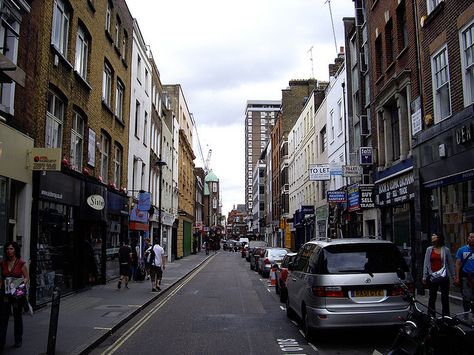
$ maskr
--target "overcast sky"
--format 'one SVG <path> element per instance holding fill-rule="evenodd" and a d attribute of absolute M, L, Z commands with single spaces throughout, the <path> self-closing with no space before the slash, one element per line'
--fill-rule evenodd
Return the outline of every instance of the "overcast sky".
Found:
<path fill-rule="evenodd" d="M 244 113 L 247 100 L 281 100 L 281 90 L 286 88 L 291 79 L 309 79 L 314 71 L 314 77 L 321 80 L 328 80 L 328 65 L 334 61 L 336 52 L 328 4 L 323 0 L 242 0 L 236 1 L 214 0 L 126 0 L 133 17 L 137 20 L 146 44 L 150 46 L 159 70 L 163 84 L 181 84 L 189 109 L 193 113 L 204 157 L 212 149 L 210 167 L 220 180 L 222 205 L 222 211 L 226 216 L 235 204 L 244 204 Z M 332 0 L 331 5 L 336 35 L 337 48 L 344 45 L 342 17 L 354 17 L 353 0 Z M 195 166 L 203 166 L 200 150 L 195 145 Z"/>

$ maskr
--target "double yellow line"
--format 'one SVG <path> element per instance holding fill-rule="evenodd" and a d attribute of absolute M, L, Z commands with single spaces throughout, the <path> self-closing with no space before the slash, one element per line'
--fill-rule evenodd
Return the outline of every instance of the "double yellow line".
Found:
<path fill-rule="evenodd" d="M 161 301 L 155 306 L 142 318 L 130 328 L 119 338 L 101 354 L 104 355 L 113 354 L 133 335 L 161 308 L 182 288 L 188 283 L 210 262 L 211 258 L 209 258 L 191 274 L 178 286 L 172 291 Z"/>

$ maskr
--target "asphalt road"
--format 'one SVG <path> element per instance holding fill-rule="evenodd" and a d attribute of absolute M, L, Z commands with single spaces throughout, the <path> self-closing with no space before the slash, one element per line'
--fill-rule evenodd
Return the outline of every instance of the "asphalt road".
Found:
<path fill-rule="evenodd" d="M 284 304 L 280 303 L 273 287 L 268 287 L 268 279 L 264 279 L 249 268 L 249 264 L 237 253 L 221 251 L 202 265 L 180 283 L 162 295 L 157 301 L 101 344 L 91 353 L 96 354 L 132 354 L 136 352 L 142 354 L 357 354 L 372 354 L 374 349 L 383 352 L 387 349 L 395 335 L 395 331 L 388 329 L 349 329 L 327 332 L 318 332 L 310 345 L 304 338 L 297 323 L 287 318 Z"/>

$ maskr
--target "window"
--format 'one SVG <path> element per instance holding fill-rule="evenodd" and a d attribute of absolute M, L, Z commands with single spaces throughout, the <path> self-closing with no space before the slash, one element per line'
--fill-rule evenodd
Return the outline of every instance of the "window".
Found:
<path fill-rule="evenodd" d="M 71 140 L 71 147 L 70 156 L 72 167 L 76 170 L 80 171 L 82 168 L 83 146 L 84 136 L 84 120 L 78 112 L 74 111 L 72 117 Z"/>
<path fill-rule="evenodd" d="M 428 4 L 428 13 L 431 13 L 440 3 L 444 1 L 445 0 L 427 0 Z"/>
<path fill-rule="evenodd" d="M 474 103 L 474 22 L 472 22 L 461 31 L 461 56 L 463 79 L 464 93 L 464 97 L 465 107 L 473 103 Z"/>
<path fill-rule="evenodd" d="M 123 35 L 122 42 L 122 46 L 121 50 L 122 58 L 124 59 L 126 58 L 127 50 L 128 40 L 128 36 L 125 30 Z"/>
<path fill-rule="evenodd" d="M 447 52 L 446 46 L 432 56 L 432 66 L 434 107 L 435 124 L 451 115 L 450 98 L 449 71 Z"/>
<path fill-rule="evenodd" d="M 66 9 L 66 5 L 63 0 L 55 0 L 54 3 L 53 24 L 52 33 L 52 43 L 65 58 L 67 55 L 68 40 L 69 26 L 69 11 Z"/>
<path fill-rule="evenodd" d="M 114 41 L 116 46 L 119 47 L 120 45 L 120 27 L 121 23 L 119 18 L 117 16 L 115 27 L 115 36 Z"/>
<path fill-rule="evenodd" d="M 335 136 L 334 118 L 334 112 L 332 109 L 330 112 L 331 134 L 331 141 L 334 140 Z"/>
<path fill-rule="evenodd" d="M 140 84 L 141 82 L 141 71 L 142 69 L 141 58 L 138 54 L 137 61 L 137 79 Z"/>
<path fill-rule="evenodd" d="M 149 90 L 149 74 L 147 69 L 145 69 L 145 93 L 148 94 Z"/>
<path fill-rule="evenodd" d="M 217 199 L 214 197 L 212 200 L 212 205 L 213 207 L 211 208 L 216 209 L 217 209 Z"/>
<path fill-rule="evenodd" d="M 108 138 L 105 134 L 101 134 L 100 157 L 100 174 L 102 178 L 102 181 L 107 184 L 108 182 L 108 170 L 109 156 L 110 142 Z"/>
<path fill-rule="evenodd" d="M 45 148 L 57 148 L 61 147 L 62 143 L 62 133 L 65 110 L 65 103 L 55 94 L 49 91 L 48 96 L 48 104 L 46 121 L 45 144 Z"/>
<path fill-rule="evenodd" d="M 108 32 L 110 32 L 111 18 L 112 12 L 110 3 L 108 1 L 107 6 L 105 22 L 105 30 Z"/>
<path fill-rule="evenodd" d="M 217 182 L 212 182 L 212 191 L 213 193 L 217 193 L 217 186 L 218 186 Z"/>
<path fill-rule="evenodd" d="M 393 37 L 393 27 L 392 20 L 389 20 L 385 27 L 385 47 L 386 55 L 385 53 L 387 67 L 393 62 L 394 58 Z"/>
<path fill-rule="evenodd" d="M 77 36 L 76 46 L 75 69 L 83 79 L 87 79 L 88 54 L 89 42 L 87 35 L 83 27 L 79 25 Z"/>
<path fill-rule="evenodd" d="M 379 78 L 382 74 L 382 69 L 383 71 L 382 64 L 383 53 L 382 50 L 382 45 L 381 36 L 379 36 L 375 41 L 375 53 L 376 59 L 375 57 L 376 65 L 376 69 L 375 67 L 376 73 L 376 78 Z"/>
<path fill-rule="evenodd" d="M 114 158 L 113 162 L 114 166 L 114 183 L 117 188 L 120 188 L 121 180 L 121 175 L 122 155 L 122 149 L 116 144 L 115 143 L 114 150 Z"/>
<path fill-rule="evenodd" d="M 117 80 L 116 98 L 115 107 L 115 114 L 118 119 L 123 122 L 123 115 L 124 95 L 124 87 L 123 83 L 119 80 Z"/>
<path fill-rule="evenodd" d="M 404 48 L 408 47 L 408 31 L 406 14 L 405 7 L 405 1 L 402 1 L 399 5 L 397 9 L 397 18 L 398 26 L 397 24 L 398 34 L 398 49 L 400 53 Z"/>
<path fill-rule="evenodd" d="M 144 123 L 143 140 L 143 144 L 146 145 L 147 145 L 148 133 L 147 135 L 148 125 L 148 114 L 145 110 L 144 117 Z"/>
<path fill-rule="evenodd" d="M 400 157 L 400 135 L 399 118 L 398 109 L 396 105 L 395 105 L 390 108 L 391 119 L 391 129 L 392 151 L 392 161 L 397 161 Z"/>
<path fill-rule="evenodd" d="M 343 131 L 343 112 L 342 101 L 339 101 L 338 104 L 338 115 L 339 133 L 342 133 Z"/>
<path fill-rule="evenodd" d="M 320 132 L 320 136 L 321 148 L 320 146 L 321 153 L 324 152 L 327 146 L 327 140 L 326 127 L 324 127 Z"/>
<path fill-rule="evenodd" d="M 140 104 L 138 100 L 136 101 L 135 118 L 135 128 L 134 133 L 137 138 L 139 138 L 138 135 L 139 130 L 139 126 L 140 108 Z"/>
<path fill-rule="evenodd" d="M 102 98 L 105 104 L 110 107 L 111 105 L 111 100 L 112 80 L 112 70 L 110 66 L 106 63 L 104 63 L 103 83 L 102 94 Z"/>

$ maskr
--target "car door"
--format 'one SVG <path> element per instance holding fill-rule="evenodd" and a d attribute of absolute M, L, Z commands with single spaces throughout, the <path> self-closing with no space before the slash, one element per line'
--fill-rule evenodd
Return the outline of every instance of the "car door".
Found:
<path fill-rule="evenodd" d="M 311 256 L 316 245 L 312 243 L 307 243 L 301 247 L 293 263 L 293 269 L 288 276 L 287 285 L 289 304 L 292 309 L 301 317 L 301 305 L 308 287 L 306 280 L 308 264 Z"/>

